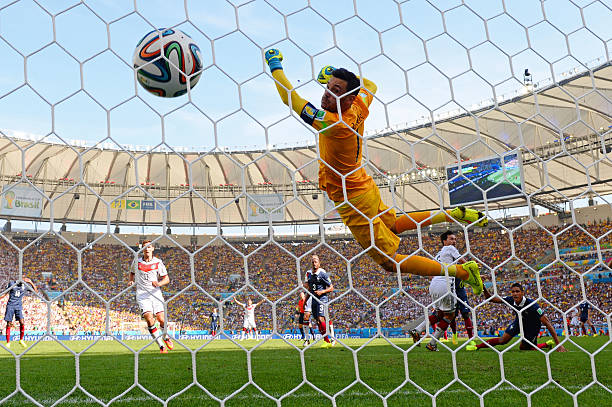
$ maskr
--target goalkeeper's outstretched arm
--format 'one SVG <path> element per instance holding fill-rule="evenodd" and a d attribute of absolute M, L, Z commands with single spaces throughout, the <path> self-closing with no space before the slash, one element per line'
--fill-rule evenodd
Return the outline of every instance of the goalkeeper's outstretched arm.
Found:
<path fill-rule="evenodd" d="M 292 85 L 285 75 L 281 63 L 283 56 L 277 49 L 271 49 L 265 52 L 265 57 L 270 69 L 272 75 L 275 80 L 277 90 L 283 102 L 284 103 L 289 106 L 300 116 L 308 101 L 301 97 L 294 89 Z"/>

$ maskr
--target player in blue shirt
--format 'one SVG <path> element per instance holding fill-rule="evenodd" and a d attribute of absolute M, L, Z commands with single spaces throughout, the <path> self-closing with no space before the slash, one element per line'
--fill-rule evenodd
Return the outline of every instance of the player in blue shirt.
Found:
<path fill-rule="evenodd" d="M 584 301 L 579 304 L 580 318 L 579 316 L 580 322 L 580 327 L 583 335 L 587 335 L 586 326 L 587 322 L 590 325 L 591 331 L 595 337 L 597 334 L 597 332 L 589 318 L 589 313 L 590 305 L 588 302 Z"/>
<path fill-rule="evenodd" d="M 327 348 L 332 346 L 330 335 L 327 331 L 327 326 L 325 316 L 325 309 L 329 300 L 328 294 L 334 291 L 333 285 L 326 271 L 320 267 L 320 258 L 316 255 L 312 255 L 312 268 L 308 274 L 307 281 L 303 284 L 312 296 L 312 314 L 313 320 L 318 324 L 319 330 L 324 337 L 323 347 Z"/>
<path fill-rule="evenodd" d="M 210 321 L 210 325 L 211 335 L 214 336 L 216 335 L 219 325 L 219 316 L 217 308 L 213 308 L 213 312 L 211 313 L 209 317 Z"/>
<path fill-rule="evenodd" d="M 566 352 L 565 348 L 559 344 L 559 340 L 554 328 L 538 304 L 533 299 L 525 298 L 523 288 L 518 282 L 511 285 L 511 295 L 503 298 L 491 295 L 485 287 L 484 292 L 485 298 L 490 299 L 492 303 L 508 304 L 513 308 L 515 315 L 514 321 L 510 324 L 501 338 L 492 338 L 483 343 L 476 345 L 473 340 L 465 349 L 472 351 L 491 346 L 503 345 L 507 343 L 514 337 L 520 333 L 519 316 L 521 310 L 520 317 L 522 319 L 523 331 L 522 339 L 519 348 L 521 350 L 534 350 L 536 347 L 540 349 L 557 346 L 557 351 L 562 352 Z M 542 324 L 548 329 L 553 339 L 541 344 L 537 344 L 537 340 Z"/>
<path fill-rule="evenodd" d="M 13 325 L 13 320 L 16 319 L 20 322 L 20 345 L 24 347 L 28 347 L 24 340 L 25 328 L 25 323 L 23 315 L 23 306 L 22 299 L 27 290 L 31 290 L 28 285 L 30 285 L 37 294 L 38 290 L 30 278 L 24 277 L 22 281 L 10 281 L 7 286 L 7 292 L 0 297 L 0 300 L 8 295 L 9 297 L 6 307 L 5 315 L 4 319 L 7 323 L 6 330 L 6 344 L 7 348 L 10 348 L 10 332 Z"/>

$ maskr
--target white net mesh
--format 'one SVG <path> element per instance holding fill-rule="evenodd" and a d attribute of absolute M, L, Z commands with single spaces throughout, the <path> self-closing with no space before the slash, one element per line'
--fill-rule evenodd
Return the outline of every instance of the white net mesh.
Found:
<path fill-rule="evenodd" d="M 3 187 L 0 271 L 3 284 L 31 277 L 41 293 L 23 298 L 26 347 L 19 347 L 19 323 L 13 324 L 11 346 L 1 343 L 6 385 L 0 386 L 0 404 L 15 405 L 146 405 L 290 405 L 307 403 L 372 405 L 523 404 L 604 405 L 612 399 L 609 350 L 612 235 L 610 195 L 612 174 L 610 31 L 611 5 L 606 1 L 214 1 L 83 2 L 77 1 L 0 1 L 0 175 Z M 434 258 L 440 249 L 440 233 L 454 230 L 461 259 L 477 261 L 487 289 L 498 296 L 510 295 L 510 286 L 518 281 L 543 309 L 570 356 L 543 349 L 519 354 L 520 341 L 472 352 L 466 332 L 471 321 L 477 340 L 500 337 L 514 318 L 510 307 L 469 293 L 467 299 L 451 294 L 465 308 L 457 317 L 458 343 L 436 341 L 439 353 L 430 355 L 423 347 L 431 338 L 429 318 L 433 304 L 426 278 L 382 270 L 339 222 L 338 206 L 316 187 L 321 154 L 319 133 L 281 102 L 263 54 L 274 47 L 284 54 L 283 66 L 297 93 L 317 105 L 325 89 L 315 79 L 322 66 L 344 67 L 377 84 L 364 135 L 354 134 L 363 147 L 363 166 L 380 189 L 382 200 L 400 215 L 431 209 L 424 217 L 412 216 L 418 227 L 402 235 L 398 253 Z M 151 29 L 181 29 L 200 46 L 204 66 L 198 83 L 187 95 L 172 99 L 154 97 L 138 85 L 132 59 L 135 44 Z M 148 236 L 168 269 L 171 283 L 164 288 L 164 309 L 170 322 L 160 328 L 175 338 L 174 354 L 157 356 L 155 342 L 143 327 L 132 288 L 126 286 L 130 267 L 141 253 L 138 244 Z M 295 309 L 313 253 L 318 255 L 335 288 L 324 316 L 333 322 L 337 347 L 322 353 L 322 327 L 314 327 L 314 344 L 302 348 Z M 488 228 L 457 222 L 429 225 L 443 210 L 470 201 L 489 218 Z M 256 302 L 254 338 L 242 343 L 243 328 L 252 324 L 233 300 L 248 301 Z M 409 333 L 421 321 L 425 322 L 423 346 L 413 342 Z M 541 331 L 532 336 L 520 317 L 516 329 L 533 346 Z M 591 306 L 584 325 L 582 303 Z M 584 332 L 606 338 L 578 338 Z M 56 386 L 42 385 L 50 374 Z"/>

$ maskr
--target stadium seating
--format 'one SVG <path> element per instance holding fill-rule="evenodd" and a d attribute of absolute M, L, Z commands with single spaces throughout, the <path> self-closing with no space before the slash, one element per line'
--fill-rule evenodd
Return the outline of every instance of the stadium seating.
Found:
<path fill-rule="evenodd" d="M 396 276 L 384 272 L 365 255 L 357 256 L 361 250 L 352 240 L 331 240 L 326 247 L 317 247 L 315 243 L 298 241 L 280 244 L 233 243 L 233 247 L 225 246 L 210 246 L 194 255 L 194 278 L 192 282 L 189 258 L 181 248 L 160 246 L 155 253 L 165 262 L 172 280 L 164 290 L 168 306 L 169 320 L 179 323 L 183 330 L 208 330 L 207 317 L 215 305 L 212 300 L 192 284 L 196 283 L 216 298 L 222 300 L 243 287 L 247 281 L 242 258 L 236 250 L 247 256 L 249 285 L 239 294 L 239 298 L 250 296 L 255 302 L 261 299 L 260 294 L 272 301 L 281 299 L 277 305 L 277 330 L 281 331 L 295 328 L 294 314 L 298 295 L 286 295 L 298 287 L 298 265 L 289 252 L 302 257 L 299 266 L 300 276 L 309 268 L 309 255 L 316 252 L 321 258 L 322 265 L 331 275 L 336 290 L 330 314 L 337 330 L 351 332 L 376 326 L 376 310 L 369 302 L 380 305 L 381 326 L 394 334 L 409 320 L 423 313 L 422 304 L 430 303 L 427 279 L 403 277 L 401 290 Z M 524 265 L 540 269 L 542 297 L 541 302 L 557 327 L 563 327 L 560 311 L 565 312 L 580 300 L 579 274 L 586 273 L 587 300 L 607 314 L 612 310 L 610 271 L 601 266 L 585 263 L 597 263 L 597 252 L 587 249 L 595 243 L 592 237 L 577 229 L 568 234 L 554 228 L 547 230 L 536 228 L 515 231 L 512 237 L 515 253 L 512 257 L 511 237 L 501 229 L 490 229 L 479 232 L 470 232 L 468 239 L 472 258 L 485 265 L 482 278 L 489 284 L 494 273 L 498 292 L 505 295 L 512 281 L 522 281 L 530 297 L 538 297 L 534 271 Z M 134 259 L 129 249 L 118 245 L 94 245 L 82 254 L 81 283 L 77 283 L 78 269 L 77 255 L 68 244 L 52 238 L 38 241 L 23 254 L 23 272 L 48 292 L 69 290 L 52 305 L 50 327 L 69 327 L 70 332 L 105 332 L 106 309 L 103 300 L 109 300 L 109 321 L 111 331 L 119 331 L 122 322 L 137 322 L 139 317 L 132 290 L 126 290 L 127 273 Z M 476 309 L 480 330 L 496 330 L 502 328 L 511 317 L 510 311 L 503 307 L 485 304 Z M 28 330 L 47 330 L 47 307 L 45 303 L 31 297 L 24 302 Z M 11 273 L 18 268 L 18 253 L 4 241 L 0 241 L 0 270 L 5 280 L 17 278 Z M 241 329 L 243 316 L 241 308 L 226 301 L 223 311 L 224 329 Z M 265 301 L 256 311 L 258 327 L 263 330 L 272 329 L 271 304 Z M 400 253 L 416 253 L 419 247 L 417 235 L 402 236 Z M 423 251 L 433 256 L 439 248 L 438 236 L 422 234 Z M 600 237 L 612 228 L 611 222 L 582 226 L 594 238 Z M 554 233 L 560 233 L 556 241 L 562 251 L 560 261 L 551 257 Z M 26 239 L 13 239 L 17 246 L 24 247 L 31 242 Z M 465 252 L 466 240 L 459 234 L 459 251 Z M 601 237 L 602 248 L 612 243 L 612 236 Z M 604 314 L 594 313 L 593 318 L 595 323 L 604 321 Z M 52 273 L 53 279 L 46 281 L 42 278 L 43 271 Z M 603 255 L 612 256 L 612 249 L 606 249 Z M 352 261 L 347 264 L 337 253 Z M 573 265 L 573 272 L 565 264 Z M 348 278 L 349 266 L 352 279 Z M 463 322 L 459 317 L 460 330 Z"/>

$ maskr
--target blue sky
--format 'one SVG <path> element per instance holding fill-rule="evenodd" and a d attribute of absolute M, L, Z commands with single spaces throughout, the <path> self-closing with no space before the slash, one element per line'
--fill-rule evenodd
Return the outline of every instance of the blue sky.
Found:
<path fill-rule="evenodd" d="M 493 96 L 511 95 L 522 87 L 522 71 L 528 67 L 536 82 L 561 74 L 571 68 L 607 59 L 605 44 L 612 45 L 611 13 L 608 2 L 511 0 L 504 3 L 500 0 L 412 0 L 403 2 L 387 0 L 363 0 L 309 1 L 288 0 L 248 1 L 153 0 L 133 1 L 97 0 L 79 2 L 72 0 L 9 1 L 0 0 L 0 52 L 3 62 L 0 72 L 0 129 L 6 134 L 83 141 L 93 144 L 109 137 L 106 141 L 135 146 L 165 143 L 169 146 L 259 148 L 315 142 L 315 135 L 298 121 L 280 101 L 261 54 L 272 45 L 283 51 L 285 72 L 301 94 L 318 106 L 323 87 L 313 80 L 322 65 L 344 66 L 375 81 L 379 90 L 365 129 L 372 131 L 459 108 L 470 109 L 472 105 Z M 202 50 L 205 69 L 199 82 L 190 95 L 168 100 L 150 95 L 135 83 L 131 60 L 136 44 L 150 29 L 175 26 L 192 36 Z"/>
<path fill-rule="evenodd" d="M 280 102 L 262 60 L 262 50 L 273 45 L 283 50 L 285 71 L 302 94 L 318 105 L 323 88 L 311 79 L 322 65 L 332 64 L 359 71 L 379 85 L 378 97 L 367 124 L 372 131 L 461 107 L 468 109 L 481 100 L 520 90 L 523 69 L 528 67 L 537 81 L 605 56 L 604 42 L 596 38 L 611 39 L 610 10 L 598 2 L 583 9 L 583 17 L 591 33 L 583 27 L 580 10 L 568 1 L 508 1 L 506 5 L 508 14 L 503 14 L 502 1 L 436 1 L 412 0 L 398 4 L 393 1 L 354 1 L 344 1 L 326 2 L 315 0 L 305 9 L 306 1 L 187 1 L 188 20 L 183 1 L 138 1 L 136 14 L 131 1 L 39 1 L 44 10 L 30 0 L 10 4 L 4 0 L 0 2 L 0 50 L 4 59 L 0 80 L 0 128 L 13 134 L 55 135 L 63 139 L 96 142 L 110 135 L 116 143 L 136 145 L 166 143 L 172 146 L 258 146 L 314 142 L 314 135 L 297 121 Z M 192 36 L 202 49 L 206 68 L 192 95 L 166 100 L 150 95 L 135 85 L 131 62 L 136 42 L 153 27 L 176 26 Z M 29 87 L 24 85 L 24 57 Z M 285 27 L 291 40 L 286 40 Z"/>

